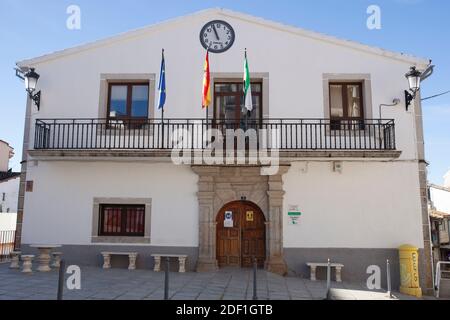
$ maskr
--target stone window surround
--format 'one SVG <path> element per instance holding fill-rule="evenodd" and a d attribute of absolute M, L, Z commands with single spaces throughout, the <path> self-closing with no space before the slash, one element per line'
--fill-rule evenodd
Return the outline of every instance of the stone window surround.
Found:
<path fill-rule="evenodd" d="M 102 119 L 107 118 L 108 89 L 108 83 L 128 82 L 130 83 L 147 81 L 149 82 L 148 113 L 148 118 L 153 120 L 155 111 L 154 111 L 156 88 L 156 74 L 132 73 L 118 73 L 116 74 L 112 73 L 110 74 L 100 74 L 100 88 L 99 101 L 98 118 Z"/>
<path fill-rule="evenodd" d="M 91 240 L 92 243 L 101 243 L 136 244 L 150 244 L 151 219 L 151 210 L 152 198 L 99 198 L 95 197 L 93 200 L 92 227 Z M 134 237 L 112 236 L 98 236 L 99 223 L 100 205 L 102 204 L 129 204 L 131 205 L 136 204 L 145 205 L 145 218 L 144 237 Z"/>
<path fill-rule="evenodd" d="M 262 119 L 268 119 L 270 114 L 269 111 L 269 73 L 265 72 L 261 73 L 255 72 L 251 72 L 251 80 L 255 81 L 262 82 Z M 211 99 L 213 106 L 215 102 L 214 91 L 214 86 L 215 82 L 243 82 L 243 73 L 218 72 L 211 72 Z M 214 116 L 213 112 L 209 112 L 208 118 L 213 119 Z"/>
<path fill-rule="evenodd" d="M 323 96 L 324 116 L 325 120 L 330 118 L 330 112 L 329 83 L 334 82 L 362 82 L 363 96 L 364 119 L 373 119 L 372 95 L 371 76 L 370 74 L 336 73 L 325 73 L 322 78 L 323 86 Z M 331 133 L 331 131 L 327 129 L 327 134 L 331 135 L 332 134 L 340 135 L 339 131 Z M 371 136 L 375 133 L 371 132 Z M 355 130 L 356 132 L 359 130 Z"/>

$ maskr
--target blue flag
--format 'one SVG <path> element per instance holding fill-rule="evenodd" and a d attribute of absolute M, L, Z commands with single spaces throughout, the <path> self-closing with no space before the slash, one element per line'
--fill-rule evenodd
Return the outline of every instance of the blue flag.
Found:
<path fill-rule="evenodd" d="M 163 109 L 166 99 L 166 86 L 165 67 L 164 50 L 163 48 L 162 53 L 161 69 L 160 74 L 159 84 L 158 91 L 159 89 L 159 94 L 158 109 Z"/>

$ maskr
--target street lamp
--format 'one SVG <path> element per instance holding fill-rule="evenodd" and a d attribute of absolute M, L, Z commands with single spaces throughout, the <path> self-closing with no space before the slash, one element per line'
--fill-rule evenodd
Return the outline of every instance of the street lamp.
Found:
<path fill-rule="evenodd" d="M 35 68 L 31 68 L 28 72 L 24 74 L 25 86 L 27 92 L 28 92 L 30 99 L 32 99 L 36 105 L 38 110 L 40 109 L 40 103 L 41 91 L 40 91 L 35 94 L 33 94 L 36 89 L 37 83 L 40 76 L 40 75 L 35 72 Z"/>
<path fill-rule="evenodd" d="M 409 91 L 405 90 L 406 111 L 407 110 L 408 112 L 408 108 L 411 104 L 412 100 L 414 100 L 418 91 L 420 90 L 420 86 L 422 74 L 422 72 L 418 71 L 414 66 L 410 68 L 410 71 L 404 76 L 407 78 L 409 85 Z"/>

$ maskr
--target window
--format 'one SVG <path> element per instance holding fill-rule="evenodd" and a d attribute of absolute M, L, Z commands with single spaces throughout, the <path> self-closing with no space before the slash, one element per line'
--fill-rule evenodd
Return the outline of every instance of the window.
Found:
<path fill-rule="evenodd" d="M 149 96 L 149 83 L 110 83 L 109 86 L 107 116 L 108 118 L 125 119 L 144 119 L 148 118 Z"/>
<path fill-rule="evenodd" d="M 5 201 L 6 197 L 6 194 L 4 193 L 2 193 L 2 201 Z"/>
<path fill-rule="evenodd" d="M 218 122 L 224 121 L 227 128 L 235 128 L 239 126 L 243 129 L 260 124 L 262 120 L 262 99 L 263 95 L 262 90 L 263 84 L 261 83 L 255 82 L 251 84 L 253 110 L 248 114 L 247 110 L 244 106 L 243 84 L 235 82 L 216 82 L 214 85 L 214 94 L 215 102 L 214 106 L 215 118 Z"/>
<path fill-rule="evenodd" d="M 104 204 L 100 206 L 99 223 L 99 236 L 118 236 L 139 237 L 143 237 L 145 232 L 145 205 L 112 205 Z"/>
<path fill-rule="evenodd" d="M 330 112 L 331 126 L 333 130 L 341 130 L 343 124 L 349 124 L 349 129 L 351 125 L 359 124 L 359 129 L 364 129 L 362 120 L 364 119 L 363 112 L 363 98 L 362 83 L 330 83 L 329 88 Z"/>

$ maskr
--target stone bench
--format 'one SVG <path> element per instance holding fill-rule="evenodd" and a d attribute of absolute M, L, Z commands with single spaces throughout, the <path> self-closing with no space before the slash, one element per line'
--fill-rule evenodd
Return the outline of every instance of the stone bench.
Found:
<path fill-rule="evenodd" d="M 187 255 L 179 254 L 153 254 L 150 256 L 154 257 L 155 263 L 154 268 L 154 272 L 159 272 L 161 269 L 161 257 L 172 258 L 178 258 L 179 264 L 179 273 L 185 273 L 186 271 L 185 267 L 186 265 L 186 260 L 188 256 Z"/>
<path fill-rule="evenodd" d="M 309 262 L 305 264 L 310 268 L 310 280 L 312 281 L 317 281 L 316 274 L 317 267 L 323 267 L 327 268 L 328 267 L 328 263 L 317 263 Z M 341 271 L 344 266 L 343 264 L 335 263 L 330 263 L 330 267 L 335 269 L 336 281 L 338 282 L 342 282 Z"/>
<path fill-rule="evenodd" d="M 101 252 L 102 255 L 104 260 L 103 269 L 110 269 L 111 267 L 111 256 L 117 255 L 122 256 L 128 256 L 129 260 L 129 263 L 128 270 L 135 270 L 136 268 L 136 261 L 138 254 L 137 252 Z"/>

